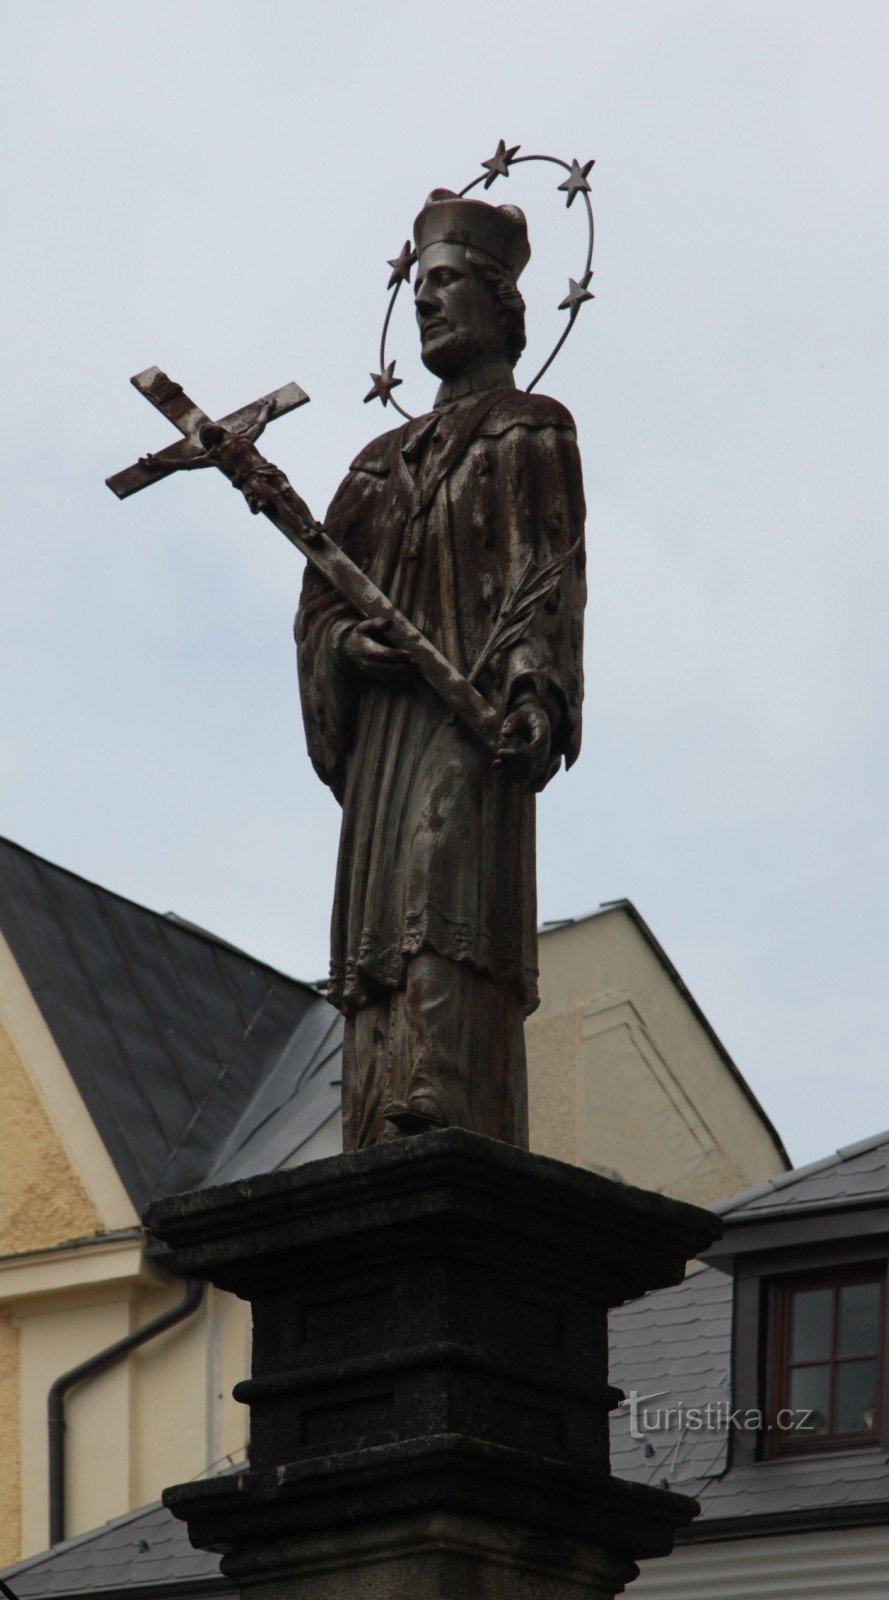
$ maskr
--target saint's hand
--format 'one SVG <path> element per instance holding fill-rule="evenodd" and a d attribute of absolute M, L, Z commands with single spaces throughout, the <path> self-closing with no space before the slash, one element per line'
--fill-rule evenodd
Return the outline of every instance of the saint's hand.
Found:
<path fill-rule="evenodd" d="M 388 629 L 386 624 L 366 619 L 350 628 L 337 644 L 337 656 L 344 665 L 360 671 L 375 681 L 397 689 L 411 687 L 416 678 L 416 670 L 404 650 L 386 644 L 383 637 Z"/>
<path fill-rule="evenodd" d="M 527 700 L 508 714 L 503 721 L 495 765 L 501 768 L 510 780 L 531 788 L 542 788 L 549 773 L 551 753 L 551 729 L 549 716 L 538 700 Z"/>

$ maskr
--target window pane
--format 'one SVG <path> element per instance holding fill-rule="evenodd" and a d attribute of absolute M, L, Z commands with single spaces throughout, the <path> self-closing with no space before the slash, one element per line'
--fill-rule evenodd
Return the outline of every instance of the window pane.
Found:
<path fill-rule="evenodd" d="M 804 1443 L 808 1440 L 829 1431 L 828 1407 L 829 1403 L 829 1366 L 798 1367 L 790 1372 L 788 1406 L 794 1414 L 790 1421 L 791 1425 L 784 1439 L 784 1443 L 797 1442 Z"/>
<path fill-rule="evenodd" d="M 829 1287 L 796 1291 L 790 1295 L 791 1324 L 790 1357 L 791 1362 L 810 1359 L 830 1357 L 831 1311 L 833 1290 Z"/>
<path fill-rule="evenodd" d="M 839 1291 L 838 1324 L 837 1333 L 839 1355 L 852 1355 L 877 1352 L 880 1288 L 877 1283 L 843 1285 Z"/>
<path fill-rule="evenodd" d="M 835 1431 L 840 1432 L 872 1430 L 876 1428 L 876 1408 L 877 1364 L 874 1359 L 844 1363 L 836 1367 L 836 1412 Z"/>

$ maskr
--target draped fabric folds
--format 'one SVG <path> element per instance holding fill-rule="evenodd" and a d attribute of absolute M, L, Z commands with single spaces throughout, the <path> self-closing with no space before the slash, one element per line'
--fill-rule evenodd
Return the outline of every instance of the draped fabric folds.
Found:
<path fill-rule="evenodd" d="M 406 964 L 422 951 L 434 951 L 512 989 L 526 1013 L 536 1006 L 535 795 L 507 781 L 478 741 L 452 718 L 427 684 L 398 691 L 343 668 L 335 646 L 356 615 L 311 567 L 307 568 L 295 629 L 304 720 L 312 764 L 343 805 L 343 816 L 331 937 L 331 1000 L 349 1016 L 404 984 Z M 331 536 L 463 673 L 469 673 L 491 632 L 502 604 L 530 557 L 541 566 L 582 541 L 585 504 L 573 420 L 556 401 L 503 389 L 447 405 L 379 438 L 358 455 L 333 501 L 325 524 Z M 580 744 L 584 563 L 581 543 L 550 598 L 536 612 L 523 638 L 487 668 L 477 686 L 504 714 L 524 690 L 533 689 L 555 711 L 554 756 L 573 763 Z"/>

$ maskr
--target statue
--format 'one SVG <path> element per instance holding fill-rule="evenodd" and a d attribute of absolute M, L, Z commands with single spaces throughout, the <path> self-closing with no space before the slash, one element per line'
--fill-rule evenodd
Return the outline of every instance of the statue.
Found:
<path fill-rule="evenodd" d="M 311 759 L 344 808 L 333 920 L 331 998 L 345 1011 L 344 1155 L 154 1202 L 145 1221 L 175 1254 L 175 1267 L 252 1302 L 252 1375 L 234 1391 L 251 1409 L 249 1465 L 234 1475 L 165 1490 L 165 1505 L 188 1524 L 193 1546 L 223 1551 L 226 1575 L 243 1589 L 330 1595 L 534 1594 L 615 1596 L 639 1573 L 634 1558 L 664 1554 L 697 1508 L 691 1499 L 609 1476 L 608 1307 L 680 1279 L 684 1260 L 712 1242 L 720 1227 L 713 1215 L 514 1148 L 528 1144 L 523 1019 L 536 1002 L 535 798 L 563 761 L 573 762 L 580 744 L 583 496 L 573 421 L 561 405 L 532 393 L 589 295 L 593 224 L 586 165 L 526 154 L 503 142 L 462 195 L 434 190 L 417 220 L 415 301 L 424 363 L 441 381 L 433 410 L 374 441 L 357 455 L 322 525 L 255 443 L 266 424 L 307 400 L 293 383 L 215 422 L 157 367 L 132 380 L 184 437 L 108 480 L 122 498 L 176 471 L 212 465 L 309 560 L 296 625 L 303 709 Z M 512 379 L 525 334 L 518 279 L 530 253 L 523 213 L 466 197 L 529 160 L 555 162 L 568 207 L 581 194 L 589 223 L 587 264 L 561 304 L 569 320 L 549 360 L 522 393 Z M 396 407 L 394 363 L 385 360 L 390 298 L 372 396 Z M 411 279 L 411 243 L 393 262 L 392 297 Z"/>
<path fill-rule="evenodd" d="M 296 624 L 302 706 L 311 761 L 344 807 L 332 926 L 331 999 L 345 1014 L 343 1102 L 345 1150 L 452 1125 L 528 1147 L 524 1018 L 536 1005 L 535 797 L 564 762 L 571 766 L 580 744 L 584 575 L 581 471 L 572 416 L 557 402 L 531 393 L 589 299 L 593 238 L 587 164 L 519 152 L 502 142 L 464 191 L 433 190 L 393 268 L 374 396 L 387 405 L 398 383 L 384 350 L 392 303 L 416 261 L 415 303 L 424 365 L 441 380 L 433 411 L 373 441 L 355 459 L 322 525 L 255 442 L 268 422 L 305 403 L 309 396 L 294 382 L 215 422 L 156 366 L 136 375 L 131 382 L 185 437 L 106 480 L 121 499 L 179 470 L 214 466 L 309 559 Z M 524 347 L 524 304 L 517 282 L 531 254 L 521 210 L 465 198 L 523 161 L 550 161 L 569 175 L 558 185 L 569 207 L 582 194 L 589 225 L 586 266 L 561 303 L 569 324 L 525 393 L 516 388 L 512 371 Z"/>
<path fill-rule="evenodd" d="M 460 1126 L 527 1148 L 527 1096 L 523 1017 L 536 1007 L 535 795 L 580 748 L 584 496 L 573 420 L 559 402 L 516 389 L 512 370 L 524 347 L 524 303 L 516 283 L 531 254 L 523 212 L 434 190 L 417 218 L 415 303 L 424 365 L 441 380 L 433 411 L 375 440 L 359 454 L 331 504 L 325 531 L 498 710 L 501 730 L 495 759 L 454 716 L 387 633 L 361 617 L 313 567 L 307 568 L 296 624 L 300 686 L 307 741 L 315 769 L 342 803 L 343 816 L 333 913 L 330 998 L 345 1014 L 343 1101 L 345 1149 L 440 1126 Z M 477 668 L 493 624 L 529 566 L 559 569 L 559 579 L 513 645 Z"/>

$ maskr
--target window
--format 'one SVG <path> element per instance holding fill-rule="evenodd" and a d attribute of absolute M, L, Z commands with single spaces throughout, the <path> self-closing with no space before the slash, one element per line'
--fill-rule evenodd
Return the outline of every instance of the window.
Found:
<path fill-rule="evenodd" d="M 805 1450 L 874 1444 L 880 1437 L 885 1274 L 873 1266 L 845 1272 L 802 1276 L 774 1284 L 772 1294 L 772 1398 L 769 1435 L 772 1454 L 798 1453 Z"/>

